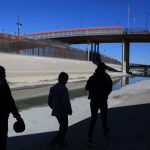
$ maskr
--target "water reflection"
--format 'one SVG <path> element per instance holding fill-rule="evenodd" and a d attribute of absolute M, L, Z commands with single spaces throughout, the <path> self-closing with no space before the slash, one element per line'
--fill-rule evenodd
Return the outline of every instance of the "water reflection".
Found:
<path fill-rule="evenodd" d="M 136 76 L 132 76 L 128 77 L 123 77 L 120 79 L 114 81 L 113 86 L 113 90 L 119 89 L 120 88 L 126 85 L 131 84 L 144 80 L 150 79 L 150 77 Z"/>

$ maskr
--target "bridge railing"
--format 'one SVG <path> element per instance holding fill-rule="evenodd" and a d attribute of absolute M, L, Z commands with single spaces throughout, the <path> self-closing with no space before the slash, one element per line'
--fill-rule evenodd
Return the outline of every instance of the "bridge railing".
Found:
<path fill-rule="evenodd" d="M 54 38 L 61 37 L 76 36 L 95 35 L 103 35 L 118 34 L 122 34 L 123 31 L 122 28 L 116 29 L 109 29 L 105 28 L 107 29 L 103 29 L 87 30 L 76 30 L 70 31 L 58 32 L 60 31 L 56 32 L 49 32 L 42 34 L 37 34 L 27 35 L 25 36 L 31 38 L 35 39 L 39 39 Z"/>
<path fill-rule="evenodd" d="M 124 28 L 123 31 L 125 33 L 136 33 L 134 34 L 140 33 L 138 34 L 143 33 L 149 33 L 149 30 L 146 28 Z"/>
<path fill-rule="evenodd" d="M 38 39 L 44 39 L 64 37 L 76 36 L 80 36 L 97 35 L 109 35 L 126 34 L 136 34 L 140 33 L 139 34 L 144 33 L 146 33 L 144 32 L 149 33 L 148 29 L 144 28 L 126 28 L 120 27 L 110 28 L 106 27 L 108 28 L 91 28 L 87 29 L 85 28 L 81 29 L 83 28 L 68 30 L 53 31 L 42 33 L 38 33 L 26 35 L 25 36 L 29 38 Z"/>
<path fill-rule="evenodd" d="M 54 37 L 58 36 L 59 37 L 64 36 L 62 37 L 67 36 L 72 36 L 87 35 L 98 35 L 102 34 L 100 35 L 109 34 L 121 34 L 122 32 L 122 28 L 121 30 L 119 29 L 109 30 L 111 29 L 107 30 L 109 29 L 105 29 L 101 30 L 100 29 L 96 30 L 86 30 L 72 31 L 64 32 L 60 32 L 49 34 L 49 36 Z"/>

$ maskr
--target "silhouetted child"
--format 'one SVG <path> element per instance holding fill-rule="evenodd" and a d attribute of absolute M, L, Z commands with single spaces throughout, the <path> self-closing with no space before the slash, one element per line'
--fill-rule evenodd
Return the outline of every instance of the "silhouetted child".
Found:
<path fill-rule="evenodd" d="M 87 143 L 89 144 L 93 144 L 93 135 L 96 122 L 98 114 L 98 110 L 100 109 L 101 113 L 102 125 L 104 134 L 106 134 L 108 133 L 110 129 L 107 126 L 107 115 L 108 107 L 107 102 L 108 96 L 112 90 L 112 81 L 109 75 L 105 72 L 106 68 L 105 64 L 104 63 L 100 63 L 97 67 L 94 74 L 89 78 L 87 82 L 86 89 L 87 91 L 88 89 L 89 93 L 88 99 L 91 99 L 90 103 L 91 113 L 91 118 L 89 126 L 88 137 Z"/>
<path fill-rule="evenodd" d="M 8 122 L 9 114 L 12 113 L 14 117 L 15 118 L 19 121 L 21 121 L 22 123 L 23 119 L 21 117 L 15 104 L 15 102 L 11 94 L 11 92 L 8 84 L 6 79 L 4 78 L 6 77 L 5 68 L 1 66 L 0 67 L 0 150 L 6 150 L 8 129 Z"/>
<path fill-rule="evenodd" d="M 66 143 L 65 139 L 67 130 L 68 128 L 68 115 L 71 115 L 72 113 L 71 103 L 70 102 L 68 90 L 66 86 L 65 86 L 68 80 L 68 74 L 64 72 L 61 72 L 59 75 L 58 79 L 58 83 L 56 84 L 52 87 L 50 89 L 48 100 L 48 104 L 52 110 L 52 116 L 55 116 L 57 119 L 60 126 L 59 125 L 59 130 L 57 136 L 52 139 L 51 144 L 54 145 L 56 144 L 65 145 Z"/>

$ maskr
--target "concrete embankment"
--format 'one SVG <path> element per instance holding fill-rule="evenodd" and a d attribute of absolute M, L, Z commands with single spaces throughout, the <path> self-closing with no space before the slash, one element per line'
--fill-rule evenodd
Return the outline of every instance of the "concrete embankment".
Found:
<path fill-rule="evenodd" d="M 70 79 L 75 79 L 84 78 L 91 74 L 95 69 L 96 65 L 91 62 L 69 59 L 65 59 L 46 57 L 26 56 L 21 55 L 3 54 L 1 52 L 0 57 L 0 65 L 4 66 L 6 68 L 7 78 L 9 82 L 13 85 L 17 85 L 22 84 L 26 85 L 27 84 L 33 84 L 41 82 L 45 83 L 46 82 L 50 81 L 57 80 L 58 74 L 63 71 L 67 72 L 69 75 Z"/>
<path fill-rule="evenodd" d="M 44 57 L 28 56 L 18 55 L 6 54 L 0 53 L 0 65 L 4 66 L 6 69 L 6 73 L 8 82 L 10 83 L 11 87 L 19 87 L 29 85 L 46 84 L 50 82 L 56 81 L 59 73 L 63 71 L 67 72 L 69 75 L 69 79 L 74 80 L 78 79 L 76 80 L 82 79 L 80 80 L 86 79 L 93 73 L 96 67 L 96 65 L 91 62 L 87 61 L 76 60 L 70 59 L 53 58 L 49 57 Z M 112 67 L 118 70 L 120 70 L 122 66 L 118 65 L 116 65 L 108 64 Z"/>

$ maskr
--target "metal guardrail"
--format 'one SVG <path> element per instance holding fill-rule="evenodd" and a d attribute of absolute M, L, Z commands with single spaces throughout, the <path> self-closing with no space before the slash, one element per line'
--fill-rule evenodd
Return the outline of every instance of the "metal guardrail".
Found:
<path fill-rule="evenodd" d="M 97 35 L 110 35 L 127 34 L 132 33 L 132 34 L 136 33 L 134 34 L 143 33 L 149 33 L 148 29 L 144 28 L 125 28 L 119 27 L 117 28 L 98 28 L 88 29 L 84 28 L 68 30 L 53 31 L 42 33 L 35 33 L 26 35 L 24 36 L 29 38 L 36 39 L 49 39 L 63 37 L 80 36 Z"/>

